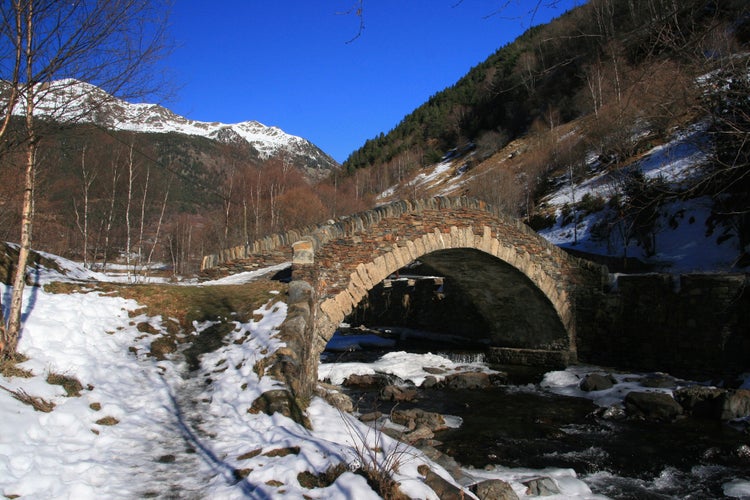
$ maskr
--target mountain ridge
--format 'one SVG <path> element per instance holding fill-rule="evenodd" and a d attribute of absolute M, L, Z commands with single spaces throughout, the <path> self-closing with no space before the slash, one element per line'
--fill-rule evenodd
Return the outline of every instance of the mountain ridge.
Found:
<path fill-rule="evenodd" d="M 256 151 L 259 159 L 266 160 L 276 157 L 285 157 L 291 161 L 303 164 L 307 175 L 315 179 L 323 177 L 331 170 L 340 168 L 338 162 L 309 140 L 290 134 L 275 126 L 268 126 L 252 119 L 232 124 L 194 120 L 177 114 L 165 106 L 151 103 L 131 103 L 112 95 L 92 84 L 72 79 L 64 79 L 45 84 L 38 92 L 39 98 L 35 108 L 39 115 L 56 121 L 80 124 L 91 123 L 110 130 L 140 133 L 175 133 L 203 137 L 223 143 L 238 143 L 245 142 Z M 23 106 L 17 105 L 13 114 L 23 115 Z"/>

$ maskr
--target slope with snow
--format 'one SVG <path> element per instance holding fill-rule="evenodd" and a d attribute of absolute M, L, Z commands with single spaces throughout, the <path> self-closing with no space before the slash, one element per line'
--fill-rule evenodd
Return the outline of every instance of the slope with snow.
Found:
<path fill-rule="evenodd" d="M 655 251 L 649 252 L 634 239 L 625 242 L 616 230 L 605 238 L 596 233 L 596 227 L 609 215 L 608 208 L 581 216 L 576 224 L 562 216 L 563 210 L 580 202 L 584 197 L 601 198 L 606 202 L 614 196 L 622 196 L 622 172 L 604 170 L 593 174 L 572 186 L 567 178 L 561 180 L 560 187 L 541 200 L 555 216 L 554 226 L 538 231 L 544 238 L 559 246 L 598 255 L 635 257 L 651 266 L 655 270 L 675 273 L 698 272 L 742 272 L 743 268 L 738 265 L 738 258 L 746 249 L 741 248 L 739 239 L 733 228 L 714 223 L 713 200 L 710 196 L 674 196 L 661 205 L 655 225 Z M 676 193 L 700 176 L 709 158 L 704 124 L 699 124 L 675 133 L 668 142 L 654 147 L 630 168 L 640 170 L 646 180 L 657 179 Z"/>

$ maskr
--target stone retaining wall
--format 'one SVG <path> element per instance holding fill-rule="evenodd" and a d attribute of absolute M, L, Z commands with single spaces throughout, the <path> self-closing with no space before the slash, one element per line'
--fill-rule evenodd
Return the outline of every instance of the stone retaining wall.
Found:
<path fill-rule="evenodd" d="M 748 290 L 748 276 L 744 274 L 692 274 L 677 276 L 662 274 L 618 275 L 609 293 L 592 294 L 587 308 L 578 311 L 579 319 L 577 335 L 579 360 L 586 362 L 621 368 L 665 371 L 681 375 L 731 376 L 750 369 L 750 294 Z"/>

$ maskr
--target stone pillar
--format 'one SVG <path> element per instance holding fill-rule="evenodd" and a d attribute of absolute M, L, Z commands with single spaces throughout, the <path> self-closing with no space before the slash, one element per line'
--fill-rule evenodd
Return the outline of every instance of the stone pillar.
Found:
<path fill-rule="evenodd" d="M 292 245 L 293 249 L 293 254 L 292 265 L 310 265 L 314 264 L 314 245 L 312 240 L 308 239 L 303 239 L 296 242 Z"/>

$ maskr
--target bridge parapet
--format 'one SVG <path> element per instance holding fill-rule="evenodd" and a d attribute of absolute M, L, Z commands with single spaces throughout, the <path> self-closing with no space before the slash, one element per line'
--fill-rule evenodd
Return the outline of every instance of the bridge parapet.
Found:
<path fill-rule="evenodd" d="M 345 216 L 316 225 L 309 226 L 267 236 L 249 244 L 227 248 L 215 254 L 204 255 L 201 265 L 201 271 L 212 269 L 226 263 L 250 259 L 258 255 L 284 252 L 292 261 L 294 244 L 300 241 L 308 241 L 310 245 L 304 246 L 306 250 L 314 252 L 329 241 L 365 232 L 370 228 L 385 219 L 396 218 L 408 213 L 420 213 L 426 210 L 440 210 L 444 215 L 458 209 L 474 209 L 502 219 L 515 226 L 517 230 L 537 234 L 520 221 L 510 217 L 486 202 L 468 197 L 436 197 L 418 200 L 401 200 L 369 210 Z M 547 242 L 547 247 L 552 251 L 561 251 L 557 247 Z"/>

